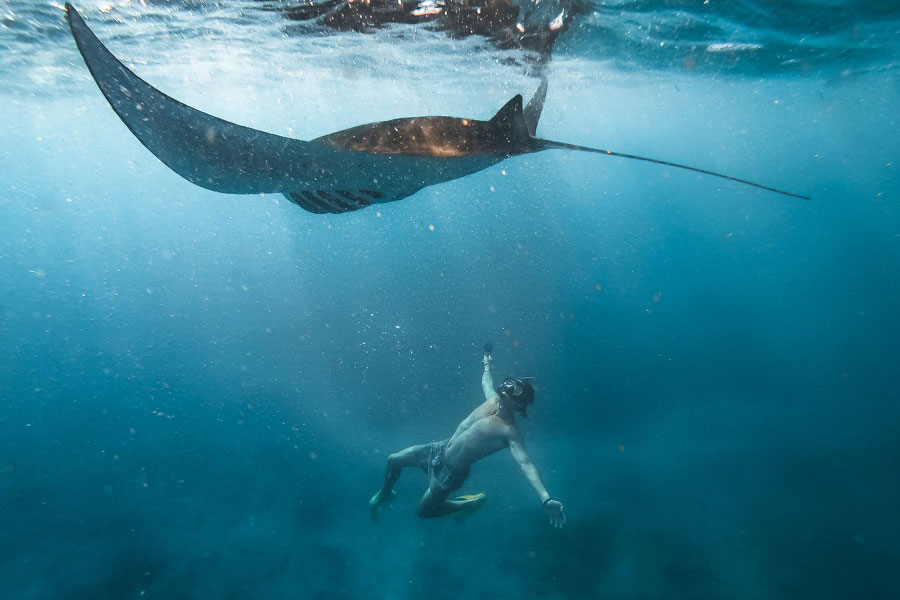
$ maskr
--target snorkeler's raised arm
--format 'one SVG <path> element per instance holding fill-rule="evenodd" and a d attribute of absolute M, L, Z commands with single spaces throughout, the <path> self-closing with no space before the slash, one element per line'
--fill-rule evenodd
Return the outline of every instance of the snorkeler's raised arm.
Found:
<path fill-rule="evenodd" d="M 494 387 L 492 375 L 492 366 L 493 360 L 491 354 L 492 347 L 490 343 L 486 343 L 485 346 L 485 354 L 482 361 L 483 365 L 482 384 L 483 392 L 487 401 L 494 398 L 498 395 Z"/>
<path fill-rule="evenodd" d="M 509 444 L 510 451 L 526 478 L 533 487 L 550 519 L 551 524 L 555 527 L 562 527 L 566 521 L 562 503 L 552 498 L 546 488 L 535 466 L 526 452 L 520 434 L 514 428 L 510 435 Z"/>

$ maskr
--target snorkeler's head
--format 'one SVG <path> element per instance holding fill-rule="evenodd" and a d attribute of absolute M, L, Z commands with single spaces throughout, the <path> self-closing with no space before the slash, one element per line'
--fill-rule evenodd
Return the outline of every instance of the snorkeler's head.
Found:
<path fill-rule="evenodd" d="M 534 402 L 535 392 L 529 378 L 517 378 L 507 377 L 501 384 L 498 390 L 501 401 L 510 402 L 513 410 L 520 412 L 523 417 L 527 417 L 527 406 Z"/>

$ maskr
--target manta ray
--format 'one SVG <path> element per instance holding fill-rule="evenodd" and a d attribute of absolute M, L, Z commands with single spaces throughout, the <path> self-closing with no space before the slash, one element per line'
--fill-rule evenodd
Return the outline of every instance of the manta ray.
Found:
<path fill-rule="evenodd" d="M 279 136 L 226 121 L 181 103 L 146 83 L 113 55 L 94 34 L 71 4 L 65 3 L 67 19 L 78 48 L 98 86 L 117 115 L 144 146 L 173 171 L 194 184 L 217 192 L 237 194 L 279 193 L 310 213 L 344 213 L 405 198 L 424 188 L 481 171 L 511 157 L 553 149 L 579 150 L 639 160 L 685 169 L 795 197 L 806 197 L 706 170 L 660 160 L 541 139 L 535 136 L 547 89 L 546 78 L 524 109 L 521 94 L 512 98 L 488 121 L 440 116 L 402 118 L 357 126 L 306 141 Z"/>

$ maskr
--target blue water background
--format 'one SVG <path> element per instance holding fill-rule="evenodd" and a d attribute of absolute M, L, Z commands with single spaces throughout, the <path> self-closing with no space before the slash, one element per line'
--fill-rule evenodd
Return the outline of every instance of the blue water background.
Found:
<path fill-rule="evenodd" d="M 578 49 L 588 35 L 573 28 L 573 43 L 549 63 L 550 88 L 539 135 L 693 164 L 813 196 L 807 203 L 689 173 L 607 157 L 556 152 L 525 156 L 388 205 L 339 216 L 310 215 L 278 196 L 228 196 L 200 190 L 166 169 L 135 140 L 105 103 L 68 38 L 55 34 L 17 69 L 4 62 L 9 88 L 0 95 L 0 495 L 0 595 L 4 598 L 852 598 L 897 598 L 898 546 L 900 335 L 900 137 L 900 79 L 890 56 L 860 59 L 843 75 L 839 58 L 810 72 L 716 69 L 627 68 Z M 258 47 L 230 21 L 200 38 L 180 37 L 142 62 L 151 41 L 128 32 L 132 18 L 99 25 L 112 49 L 148 80 L 182 101 L 239 123 L 305 139 L 359 123 L 422 113 L 487 118 L 514 93 L 530 94 L 538 82 L 480 42 L 404 33 L 414 55 L 390 36 L 267 37 Z M 386 455 L 402 447 L 445 437 L 480 400 L 481 345 L 494 341 L 497 373 L 536 376 L 537 400 L 522 427 L 530 454 L 570 518 L 566 529 L 554 530 L 507 452 L 478 463 L 462 491 L 486 491 L 490 501 L 465 523 L 414 518 L 425 476 L 408 471 L 378 525 L 369 521 L 366 500 L 379 487 Z M 282 31 L 274 16 L 250 33 Z M 63 33 L 63 14 L 54 9 L 52 28 Z"/>

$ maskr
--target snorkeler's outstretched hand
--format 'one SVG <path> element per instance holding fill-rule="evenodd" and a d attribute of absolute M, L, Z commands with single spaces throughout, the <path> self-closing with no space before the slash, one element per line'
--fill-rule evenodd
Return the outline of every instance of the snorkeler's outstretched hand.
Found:
<path fill-rule="evenodd" d="M 484 350 L 485 354 L 481 363 L 485 366 L 489 366 L 494 361 L 491 355 L 492 351 L 492 344 L 488 341 L 484 346 Z"/>
<path fill-rule="evenodd" d="M 561 528 L 566 522 L 566 517 L 563 508 L 563 504 L 556 500 L 550 499 L 545 503 L 544 507 L 550 519 L 552 525 L 557 528 Z"/>

